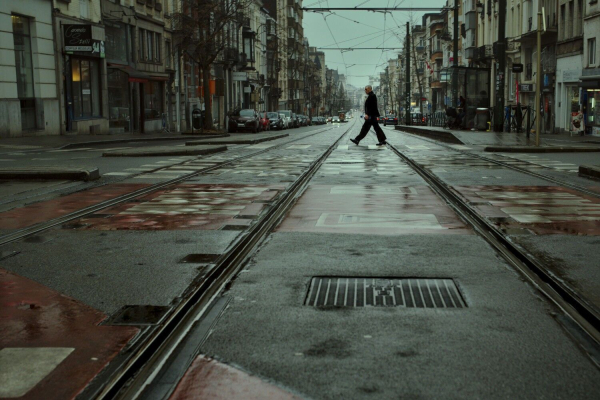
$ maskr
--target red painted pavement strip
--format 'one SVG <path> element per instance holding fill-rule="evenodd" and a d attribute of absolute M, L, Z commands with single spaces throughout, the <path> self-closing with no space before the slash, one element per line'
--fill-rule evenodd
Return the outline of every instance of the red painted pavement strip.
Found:
<path fill-rule="evenodd" d="M 148 184 L 116 184 L 112 185 L 107 185 L 85 191 L 64 196 L 50 200 L 11 210 L 0 214 L 0 229 L 20 229 L 55 218 L 59 217 L 84 208 L 148 186 Z"/>
<path fill-rule="evenodd" d="M 567 188 L 551 186 L 457 186 L 452 188 L 468 201 L 484 216 L 490 218 L 509 217 L 495 223 L 499 226 L 522 229 L 526 229 L 539 235 L 548 234 L 566 234 L 600 236 L 600 200 L 595 197 L 589 196 Z"/>
<path fill-rule="evenodd" d="M 167 190 L 158 191 L 133 201 L 118 205 L 109 209 L 103 210 L 95 215 L 107 215 L 106 218 L 85 217 L 77 221 L 83 225 L 82 229 L 109 230 L 217 230 L 226 225 L 250 225 L 252 219 L 260 214 L 268 202 L 274 199 L 285 187 L 281 186 L 209 184 L 185 184 L 171 187 Z"/>
<path fill-rule="evenodd" d="M 106 318 L 105 314 L 33 281 L 0 269 L 0 349 L 15 348 L 75 348 L 72 352 L 51 372 L 21 398 L 26 399 L 65 399 L 74 398 L 119 352 L 136 334 L 140 329 L 133 327 L 111 326 L 98 326 L 100 322 Z"/>
<path fill-rule="evenodd" d="M 219 400 L 263 400 L 267 399 L 274 400 L 299 400 L 300 398 L 289 393 L 256 377 L 227 365 L 203 356 L 198 356 L 178 384 L 175 392 L 171 395 L 170 400 L 204 399 Z"/>
<path fill-rule="evenodd" d="M 441 201 L 430 188 L 425 186 L 407 187 L 380 185 L 355 186 L 351 185 L 330 186 L 322 185 L 314 185 L 309 187 L 282 223 L 276 230 L 282 232 L 316 232 L 362 234 L 396 235 L 429 233 L 446 234 L 472 234 L 471 230 L 462 223 L 446 204 Z"/>

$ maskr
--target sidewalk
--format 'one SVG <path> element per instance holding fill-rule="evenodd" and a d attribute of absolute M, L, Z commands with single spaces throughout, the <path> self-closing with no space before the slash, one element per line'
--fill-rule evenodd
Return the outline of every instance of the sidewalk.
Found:
<path fill-rule="evenodd" d="M 483 146 L 494 146 L 492 151 L 526 151 L 535 146 L 535 134 L 530 134 L 529 139 L 525 133 L 492 132 L 482 131 L 460 130 L 450 130 L 439 127 L 425 126 L 415 126 L 397 125 L 395 129 L 421 136 L 429 137 L 441 141 L 457 144 Z M 568 134 L 540 134 L 540 151 L 574 151 L 585 148 L 588 149 L 582 151 L 592 151 L 597 147 L 600 152 L 600 137 L 587 135 L 585 136 L 571 136 Z"/>
<path fill-rule="evenodd" d="M 196 134 L 193 135 L 180 133 L 162 133 L 142 134 L 136 133 L 130 134 L 103 135 L 64 135 L 42 136 L 33 136 L 9 138 L 4 138 L 0 139 L 0 151 L 6 150 L 13 151 L 21 151 L 47 149 L 59 149 L 85 147 L 91 145 L 134 142 L 145 141 L 161 141 L 176 140 L 205 139 L 225 137 L 230 135 L 226 133 Z"/>

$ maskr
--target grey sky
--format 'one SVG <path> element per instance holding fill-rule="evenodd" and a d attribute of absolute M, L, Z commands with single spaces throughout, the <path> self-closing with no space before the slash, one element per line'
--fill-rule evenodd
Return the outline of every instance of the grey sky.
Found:
<path fill-rule="evenodd" d="M 334 48 L 341 47 L 400 47 L 406 31 L 406 22 L 412 18 L 414 24 L 421 25 L 421 17 L 425 12 L 398 12 L 391 13 L 356 11 L 338 11 L 334 14 L 309 12 L 305 11 L 303 20 L 304 34 L 308 39 L 310 46 Z M 398 50 L 389 51 L 373 50 L 366 50 L 342 52 L 335 50 L 325 50 L 327 68 L 336 69 L 341 73 L 346 74 L 348 83 L 358 87 L 368 84 L 368 75 L 378 75 L 385 67 L 384 63 L 389 59 L 397 57 Z M 442 7 L 446 5 L 446 0 L 303 0 L 303 7 L 392 7 L 396 6 L 409 7 L 413 6 L 426 7 Z"/>

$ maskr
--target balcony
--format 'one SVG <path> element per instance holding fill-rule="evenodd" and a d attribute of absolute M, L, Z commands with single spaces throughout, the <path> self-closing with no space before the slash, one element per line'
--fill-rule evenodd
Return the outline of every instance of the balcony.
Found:
<path fill-rule="evenodd" d="M 224 49 L 223 56 L 224 61 L 229 62 L 237 63 L 239 60 L 239 53 L 237 49 L 229 47 L 228 47 Z"/>

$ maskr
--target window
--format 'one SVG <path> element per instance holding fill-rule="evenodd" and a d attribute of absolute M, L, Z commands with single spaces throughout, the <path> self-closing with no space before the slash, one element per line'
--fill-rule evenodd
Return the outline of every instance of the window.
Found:
<path fill-rule="evenodd" d="M 569 4 L 569 10 L 568 29 L 568 34 L 567 38 L 572 38 L 573 36 L 573 27 L 575 22 L 574 19 L 574 1 L 570 1 Z"/>
<path fill-rule="evenodd" d="M 145 30 L 141 29 L 139 29 L 138 34 L 138 61 L 141 62 L 145 60 L 145 51 L 144 47 L 145 39 L 144 41 L 145 34 Z"/>
<path fill-rule="evenodd" d="M 145 31 L 146 35 L 146 46 L 145 50 L 146 52 L 145 54 L 146 58 L 144 58 L 148 61 L 152 61 L 154 60 L 153 56 L 154 50 L 154 43 L 153 41 L 154 37 L 154 33 L 150 31 Z"/>
<path fill-rule="evenodd" d="M 160 62 L 161 60 L 161 50 L 162 42 L 161 35 L 158 33 L 156 33 L 155 36 L 155 46 L 156 44 L 155 53 L 155 60 L 156 62 Z"/>
<path fill-rule="evenodd" d="M 166 41 L 165 44 L 165 53 L 166 63 L 166 67 L 169 68 L 171 67 L 171 43 L 170 41 Z"/>
<path fill-rule="evenodd" d="M 128 57 L 127 44 L 128 40 L 127 35 L 128 30 L 120 24 L 111 24 L 105 23 L 105 30 L 106 58 L 109 60 L 119 61 L 125 64 L 128 62 Z"/>
<path fill-rule="evenodd" d="M 575 33 L 576 36 L 581 36 L 582 34 L 583 14 L 583 0 L 578 0 L 577 15 L 576 19 L 575 17 L 575 22 L 576 26 Z"/>
<path fill-rule="evenodd" d="M 144 84 L 144 98 L 145 116 L 146 120 L 153 119 L 157 119 L 161 118 L 162 110 L 163 112 L 162 99 L 162 88 L 160 82 L 150 81 Z"/>
<path fill-rule="evenodd" d="M 563 4 L 562 6 L 561 4 L 560 15 L 560 25 L 559 29 L 560 33 L 560 39 L 565 39 L 566 37 L 566 33 L 565 28 L 566 30 L 565 22 L 566 18 L 565 14 L 566 10 L 565 8 L 565 4 Z"/>
<path fill-rule="evenodd" d="M 100 117 L 100 96 L 99 73 L 99 62 L 93 59 L 71 58 L 71 91 L 73 107 L 73 116 L 75 119 L 80 118 Z"/>
<path fill-rule="evenodd" d="M 80 17 L 84 19 L 89 19 L 89 0 L 80 0 L 79 3 Z"/>
<path fill-rule="evenodd" d="M 595 43 L 596 39 L 592 38 L 593 39 L 588 39 L 588 66 L 594 66 L 596 63 L 595 59 L 596 47 Z"/>
<path fill-rule="evenodd" d="M 29 18 L 15 15 L 12 15 L 13 38 L 14 44 L 15 66 L 17 85 L 17 91 L 20 101 L 22 130 L 31 130 L 36 128 L 36 116 L 34 94 L 34 88 L 32 58 L 30 30 L 30 22 Z"/>

